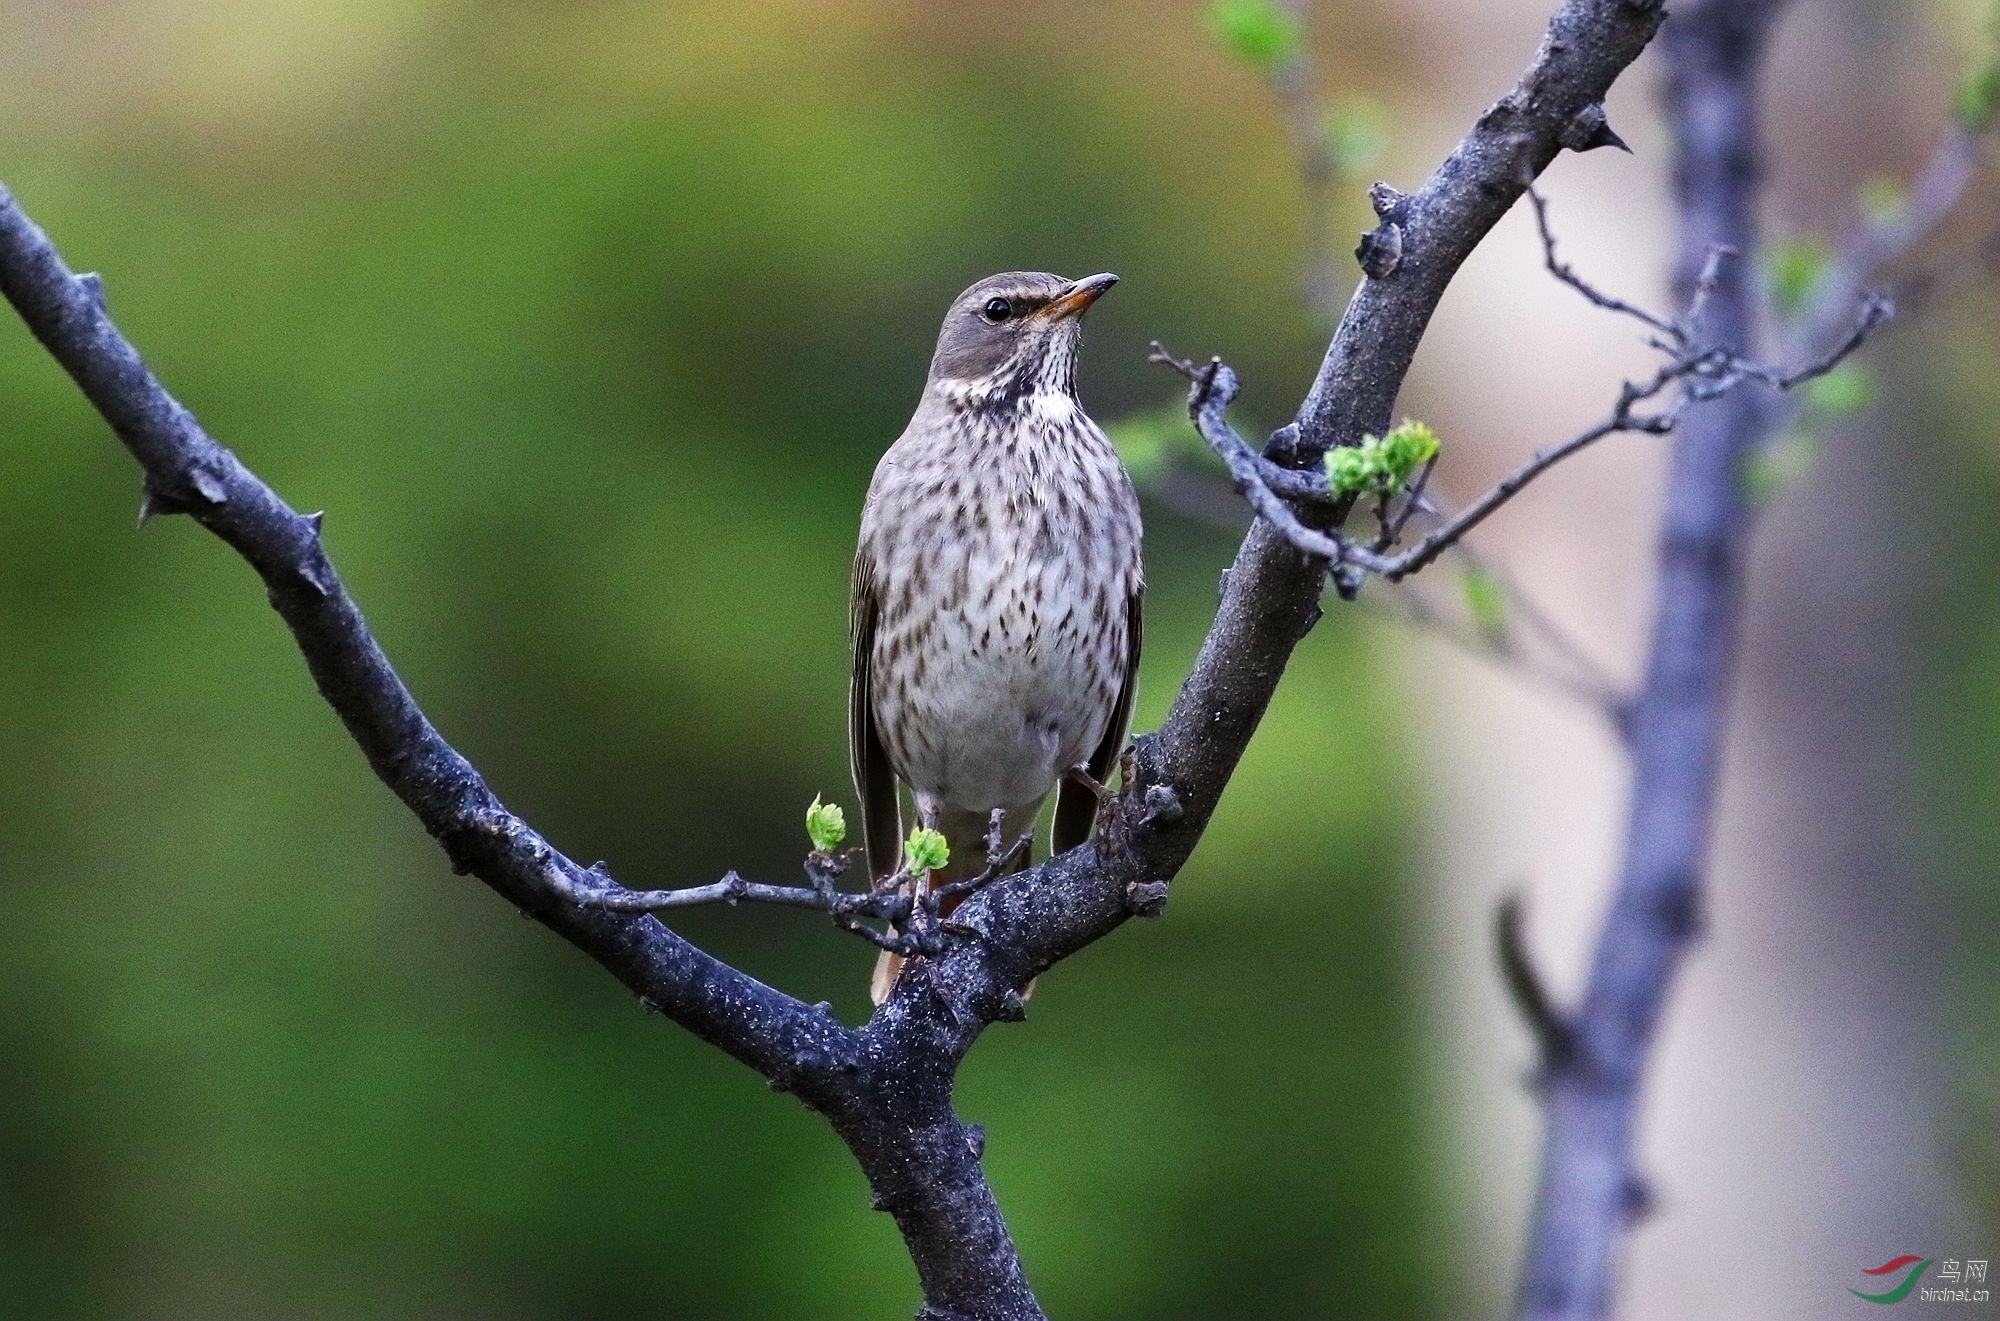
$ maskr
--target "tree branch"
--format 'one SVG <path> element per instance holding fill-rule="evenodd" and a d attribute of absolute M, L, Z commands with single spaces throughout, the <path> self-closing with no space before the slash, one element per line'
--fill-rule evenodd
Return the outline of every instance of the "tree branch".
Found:
<path fill-rule="evenodd" d="M 1689 417 L 1674 447 L 1659 551 L 1655 615 L 1645 679 L 1632 707 L 1629 740 L 1634 776 L 1623 862 L 1582 1002 L 1568 1018 L 1572 1049 L 1544 1073 L 1545 1143 L 1537 1201 L 1517 1302 L 1517 1315 L 1529 1318 L 1599 1318 L 1612 1307 L 1614 1250 L 1634 1208 L 1633 1138 L 1639 1089 L 1673 975 L 1700 927 L 1702 875 L 1706 864 L 1728 674 L 1734 649 L 1749 510 L 1742 491 L 1741 466 L 1769 425 L 1771 394 L 1746 388 Z M 1676 193 L 1681 219 L 1678 285 L 1687 306 L 1703 300 L 1702 318 L 1720 343 L 1746 349 L 1756 342 L 1758 317 L 1746 260 L 1710 266 L 1708 254 L 1725 247 L 1749 257 L 1756 252 L 1755 204 L 1760 146 L 1754 94 L 1767 36 L 1780 5 L 1766 0 L 1697 0 L 1678 11 L 1664 42 L 1669 68 L 1667 106 L 1677 132 Z M 1807 377 L 1803 372 L 1757 382 L 1775 388 Z M 1871 307 L 1852 344 L 1878 319 Z"/>
<path fill-rule="evenodd" d="M 376 770 L 455 862 L 597 959 L 650 1004 L 824 1112 L 859 1160 L 880 1206 L 894 1215 L 917 1268 L 929 1315 L 1031 1321 L 1042 1317 L 980 1167 L 981 1137 L 952 1114 L 951 1087 L 960 1059 L 988 1023 L 1022 1015 L 1018 987 L 1134 915 L 1159 912 L 1169 881 L 1193 851 L 1297 644 L 1316 616 L 1329 560 L 1303 555 L 1265 521 L 1254 524 L 1238 554 L 1214 624 L 1163 728 L 1138 742 L 1122 792 L 1105 801 L 1094 840 L 1031 870 L 994 879 L 953 913 L 937 950 L 899 980 L 888 1002 L 857 1032 L 693 948 L 649 915 L 614 911 L 603 874 L 576 866 L 505 808 L 472 768 L 429 724 L 386 660 L 321 548 L 318 516 L 300 516 L 205 433 L 163 389 L 105 315 L 96 282 L 72 276 L 10 196 L 0 191 L 0 289 L 141 463 L 149 511 L 187 514 L 231 545 L 260 573 L 320 687 Z M 1455 271 L 1654 34 L 1664 10 L 1650 0 L 1565 0 L 1522 81 L 1488 111 L 1418 193 L 1394 198 L 1390 264 L 1377 259 L 1347 309 L 1297 421 L 1268 456 L 1279 468 L 1306 468 L 1328 449 L 1384 427 L 1423 330 Z M 1347 503 L 1336 499 L 1307 511 L 1316 532 L 1335 528 Z"/>
<path fill-rule="evenodd" d="M 1386 554 L 1422 492 L 1413 488 L 1401 517 L 1382 516 L 1383 537 L 1370 549 L 1339 534 L 1308 526 L 1279 493 L 1279 487 L 1297 490 L 1308 504 L 1335 504 L 1341 497 L 1325 488 L 1323 477 L 1282 468 L 1254 451 L 1226 420 L 1226 409 L 1240 391 L 1235 373 L 1218 357 L 1201 366 L 1175 356 L 1155 341 L 1148 360 L 1165 364 L 1190 379 L 1189 413 L 1197 431 L 1226 464 L 1236 490 L 1299 551 L 1333 565 L 1350 565 L 1394 583 L 1423 569 L 1548 470 L 1609 435 L 1634 432 L 1662 435 L 1672 432 L 1690 407 L 1719 397 L 1752 380 L 1783 393 L 1826 373 L 1863 344 L 1871 332 L 1894 314 L 1887 298 L 1868 294 L 1853 328 L 1840 343 L 1816 360 L 1789 371 L 1741 357 L 1723 347 L 1695 344 L 1688 338 L 1700 319 L 1699 301 L 1679 322 L 1668 322 L 1593 289 L 1563 266 L 1558 275 L 1594 302 L 1661 328 L 1668 338 L 1654 343 L 1672 355 L 1646 382 L 1625 381 L 1610 415 L 1565 441 L 1542 448 L 1466 507 L 1399 554 Z M 1676 384 L 1681 390 L 1674 404 L 1651 414 L 1634 410 Z"/>

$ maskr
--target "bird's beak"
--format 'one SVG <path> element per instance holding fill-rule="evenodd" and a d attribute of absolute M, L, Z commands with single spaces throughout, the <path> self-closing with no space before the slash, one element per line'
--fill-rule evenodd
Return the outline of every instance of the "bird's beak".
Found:
<path fill-rule="evenodd" d="M 1094 275 L 1071 282 L 1063 291 L 1043 307 L 1042 314 L 1052 319 L 1063 319 L 1080 315 L 1092 305 L 1101 295 L 1118 282 L 1118 276 L 1108 272 Z"/>

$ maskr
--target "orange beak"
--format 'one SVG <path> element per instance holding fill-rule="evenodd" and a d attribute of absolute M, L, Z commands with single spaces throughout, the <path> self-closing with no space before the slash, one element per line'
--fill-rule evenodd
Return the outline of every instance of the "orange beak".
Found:
<path fill-rule="evenodd" d="M 1118 276 L 1108 272 L 1094 275 L 1072 282 L 1057 296 L 1043 307 L 1042 314 L 1053 319 L 1061 319 L 1081 315 L 1104 293 L 1118 282 Z"/>

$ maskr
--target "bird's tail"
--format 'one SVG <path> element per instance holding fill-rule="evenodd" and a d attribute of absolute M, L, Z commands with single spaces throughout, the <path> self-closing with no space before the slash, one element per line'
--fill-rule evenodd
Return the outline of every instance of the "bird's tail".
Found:
<path fill-rule="evenodd" d="M 906 886 L 905 893 L 916 893 L 915 887 L 939 888 L 980 875 L 987 867 L 986 819 L 947 810 L 943 824 L 949 856 L 946 866 L 929 871 L 926 879 Z M 878 1006 L 887 999 L 906 960 L 902 955 L 885 950 L 879 954 L 871 983 L 871 1001 Z M 1010 874 L 1029 868 L 1033 845 L 1031 840 L 1023 845 L 1002 874 Z M 951 896 L 940 900 L 939 916 L 950 915 L 964 896 Z M 1032 990 L 1032 981 L 1023 996 Z"/>

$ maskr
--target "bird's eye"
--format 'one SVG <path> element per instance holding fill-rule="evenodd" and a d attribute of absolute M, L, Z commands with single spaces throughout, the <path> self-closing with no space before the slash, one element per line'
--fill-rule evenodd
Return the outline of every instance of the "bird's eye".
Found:
<path fill-rule="evenodd" d="M 994 297 L 985 303 L 982 313 L 986 320 L 995 324 L 1006 321 L 1013 313 L 1012 304 L 1005 297 Z"/>

